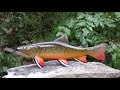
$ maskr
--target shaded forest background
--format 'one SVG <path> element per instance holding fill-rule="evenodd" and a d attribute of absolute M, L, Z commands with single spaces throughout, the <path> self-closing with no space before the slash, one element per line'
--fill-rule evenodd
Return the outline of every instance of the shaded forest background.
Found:
<path fill-rule="evenodd" d="M 106 60 L 104 61 L 99 61 L 113 68 L 120 69 L 120 12 L 0 12 L 0 48 L 8 47 L 12 47 L 11 48 L 23 45 L 42 42 L 49 41 L 51 41 L 62 35 L 67 35 L 70 43 L 69 44 L 76 46 L 88 47 L 100 44 L 106 42 L 108 45 L 106 52 Z M 1 77 L 5 71 L 10 68 L 22 65 L 25 63 L 23 63 L 24 61 L 28 62 L 33 60 L 31 59 L 27 59 L 23 57 L 10 53 L 0 52 L 0 71 Z M 98 60 L 88 56 L 89 61 L 93 61 L 98 62 Z"/>

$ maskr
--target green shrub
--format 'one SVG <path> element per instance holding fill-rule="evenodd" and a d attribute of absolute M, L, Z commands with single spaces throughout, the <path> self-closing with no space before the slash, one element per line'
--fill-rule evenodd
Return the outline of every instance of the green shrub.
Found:
<path fill-rule="evenodd" d="M 110 42 L 110 44 L 109 44 L 106 54 L 107 52 L 107 60 L 103 62 L 105 63 L 105 64 L 117 69 L 120 69 L 120 53 L 119 55 L 120 51 L 120 42 L 119 44 L 117 43 Z"/>
<path fill-rule="evenodd" d="M 118 12 L 83 12 L 34 12 L 1 12 L 0 15 L 0 48 L 9 47 L 15 47 L 32 43 L 36 43 L 44 41 L 51 41 L 55 39 L 57 35 L 57 37 L 63 34 L 67 35 L 71 45 L 80 46 L 80 45 L 84 47 L 93 46 L 101 43 L 106 42 L 108 45 L 106 53 L 106 60 L 102 62 L 114 68 L 120 69 L 119 59 L 120 57 L 119 53 L 120 53 L 119 48 L 120 50 L 120 13 Z M 13 54 L 0 52 L 0 72 L 4 72 L 9 68 L 21 65 L 24 58 Z M 96 59 L 91 59 L 94 60 Z"/>
<path fill-rule="evenodd" d="M 107 56 L 106 61 L 103 61 L 105 64 L 110 66 L 116 68 L 120 69 L 119 60 L 120 56 L 118 52 L 119 52 L 119 48 L 120 42 L 119 44 L 120 36 L 120 25 L 119 27 L 120 13 L 118 12 L 85 12 L 81 12 L 79 13 L 78 13 L 77 17 L 66 21 L 63 25 L 58 25 L 58 27 L 56 27 L 57 32 L 56 35 L 57 37 L 62 35 L 63 34 L 68 36 L 71 45 L 79 46 L 88 47 L 96 45 L 103 43 L 107 43 L 108 45 L 108 47 L 106 51 Z M 116 47 L 116 43 L 118 44 Z"/>
<path fill-rule="evenodd" d="M 8 47 L 14 48 L 15 47 L 28 44 L 37 43 L 44 41 L 50 41 L 55 39 L 56 38 L 54 34 L 53 28 L 60 23 L 67 20 L 68 18 L 73 17 L 77 14 L 76 13 L 68 12 L 67 13 L 61 12 L 0 12 L 0 51 L 1 49 L 1 48 Z M 0 73 L 6 71 L 6 69 L 20 65 L 21 65 L 21 60 L 22 58 L 11 53 L 12 54 L 8 53 L 8 54 L 0 52 Z M 29 59 L 24 59 L 27 60 Z"/>
<path fill-rule="evenodd" d="M 22 57 L 17 57 L 16 55 L 12 54 L 4 53 L 0 53 L 0 73 L 6 72 L 5 71 L 9 68 L 16 67 L 22 65 Z"/>

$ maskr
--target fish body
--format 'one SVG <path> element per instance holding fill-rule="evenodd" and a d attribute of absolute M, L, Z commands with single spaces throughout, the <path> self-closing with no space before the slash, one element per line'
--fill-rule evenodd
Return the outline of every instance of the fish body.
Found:
<path fill-rule="evenodd" d="M 68 45 L 70 44 L 55 41 L 53 42 L 45 42 L 33 44 L 29 45 L 21 46 L 17 48 L 16 54 L 18 54 L 25 57 L 30 58 L 35 58 L 36 62 L 41 66 L 45 65 L 44 64 L 43 61 L 44 63 L 44 59 L 53 60 L 61 60 L 62 62 L 67 64 L 66 59 L 69 59 L 76 58 L 81 61 L 86 62 L 86 56 L 88 55 L 100 60 L 105 60 L 105 55 L 104 53 L 106 48 L 106 44 L 105 43 L 95 46 L 86 48 L 82 48 L 74 46 Z"/>
<path fill-rule="evenodd" d="M 19 55 L 21 52 L 21 55 L 29 58 L 29 57 L 31 58 L 35 58 L 33 57 L 38 56 L 45 59 L 62 59 L 60 58 L 64 59 L 68 59 L 82 56 L 87 54 L 87 53 L 86 51 L 90 49 L 85 48 L 81 48 L 73 46 L 59 42 L 44 42 L 42 43 L 33 44 L 29 45 L 23 46 L 17 48 L 18 52 Z"/>

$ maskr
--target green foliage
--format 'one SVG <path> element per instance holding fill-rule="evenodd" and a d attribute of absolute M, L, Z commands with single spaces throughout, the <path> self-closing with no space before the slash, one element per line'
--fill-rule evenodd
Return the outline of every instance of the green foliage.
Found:
<path fill-rule="evenodd" d="M 22 57 L 17 57 L 17 56 L 13 54 L 1 53 L 0 54 L 0 73 L 4 72 L 9 68 L 20 66 L 22 63 Z"/>
<path fill-rule="evenodd" d="M 107 60 L 103 62 L 105 63 L 105 64 L 117 69 L 120 69 L 120 53 L 119 55 L 120 51 L 120 44 L 118 43 L 116 43 L 110 42 L 106 53 L 107 53 Z"/>
<path fill-rule="evenodd" d="M 66 23 L 62 25 L 57 25 L 59 26 L 55 29 L 58 31 L 56 34 L 57 37 L 62 35 L 63 34 L 68 36 L 69 38 L 70 44 L 77 46 L 81 46 L 85 47 L 97 45 L 101 43 L 102 43 L 106 42 L 108 45 L 107 52 L 106 50 L 107 56 L 106 61 L 104 63 L 112 67 L 120 69 L 120 66 L 118 62 L 120 62 L 119 59 L 120 58 L 119 51 L 120 53 L 119 49 L 120 41 L 119 43 L 120 37 L 120 25 L 119 27 L 120 13 L 118 12 L 100 12 L 95 13 L 93 12 L 80 12 L 82 13 L 78 13 L 76 18 L 72 18 L 72 19 L 66 21 Z M 118 45 L 115 44 L 117 43 Z"/>
<path fill-rule="evenodd" d="M 54 29 L 53 28 L 60 23 L 67 20 L 68 18 L 73 17 L 77 14 L 76 13 L 68 12 L 67 13 L 61 12 L 1 12 L 0 15 L 0 51 L 1 49 L 1 48 L 8 47 L 14 48 L 15 47 L 32 43 L 38 43 L 44 41 L 50 41 L 55 39 L 56 38 L 54 33 L 56 32 L 52 30 Z M 7 69 L 11 67 L 14 67 L 20 65 L 21 60 L 20 56 L 16 56 L 12 54 L 7 54 L 0 52 L 0 72 L 4 72 Z M 24 59 L 27 60 L 29 59 Z"/>
<path fill-rule="evenodd" d="M 72 41 L 73 38 L 71 37 L 73 37 L 80 42 L 77 43 L 81 44 L 80 43 L 85 46 L 88 46 L 90 43 L 90 45 L 94 45 L 99 44 L 102 40 L 102 42 L 106 42 L 106 40 L 107 40 L 105 35 L 108 34 L 109 38 L 110 37 L 108 33 L 110 31 L 104 30 L 102 29 L 107 28 L 112 28 L 112 30 L 115 26 L 114 21 L 115 23 L 115 18 L 117 17 L 113 18 L 113 17 L 109 15 L 111 13 L 100 13 L 102 12 L 94 13 L 90 12 L 88 13 L 78 13 L 77 17 L 73 19 L 69 20 L 65 23 L 66 24 L 62 26 L 58 26 L 58 34 L 57 32 L 56 36 L 61 36 L 59 35 L 64 34 L 71 38 Z"/>
<path fill-rule="evenodd" d="M 108 45 L 106 53 L 106 60 L 102 62 L 114 68 L 120 69 L 120 60 L 119 62 L 120 54 L 119 56 L 120 50 L 120 12 L 1 12 L 0 15 L 0 49 L 6 47 L 15 47 L 32 43 L 38 43 L 44 41 L 51 41 L 55 39 L 57 35 L 57 37 L 62 35 L 63 34 L 67 35 L 71 45 L 87 47 L 97 45 L 101 43 L 106 42 Z M 23 58 L 19 56 L 13 55 L 15 54 L 4 53 L 0 52 L 0 72 L 2 72 L 6 71 L 6 69 L 13 67 L 18 66 L 22 64 Z"/>
<path fill-rule="evenodd" d="M 0 13 L 0 21 L 1 19 L 0 26 L 0 46 L 13 46 L 11 47 L 15 46 L 22 45 L 26 44 L 39 42 L 46 38 L 51 32 L 55 24 L 56 26 L 59 22 L 60 24 L 60 20 L 65 20 L 67 16 L 71 16 L 73 15 L 69 13 L 69 12 L 65 14 L 61 13 L 57 12 L 59 13 L 48 12 L 50 13 L 44 12 L 39 13 L 41 12 L 8 12 L 4 13 Z"/>
<path fill-rule="evenodd" d="M 115 50 L 113 55 L 112 56 L 112 60 L 114 61 L 113 65 L 114 63 L 113 67 L 117 69 L 120 69 L 120 53 L 119 55 L 120 51 L 120 45 L 117 45 L 117 48 Z"/>

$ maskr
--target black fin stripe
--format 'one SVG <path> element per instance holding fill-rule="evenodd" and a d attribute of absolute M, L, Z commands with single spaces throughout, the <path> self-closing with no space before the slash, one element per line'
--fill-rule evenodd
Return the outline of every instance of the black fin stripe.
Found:
<path fill-rule="evenodd" d="M 33 62 L 36 63 L 35 60 L 35 58 L 33 58 Z"/>
<path fill-rule="evenodd" d="M 76 58 L 73 59 L 77 60 L 75 61 L 82 62 Z"/>
<path fill-rule="evenodd" d="M 40 65 L 36 59 L 35 57 L 34 59 L 35 63 L 37 64 L 39 68 L 42 68 L 42 66 L 40 66 Z"/>
<path fill-rule="evenodd" d="M 58 60 L 62 65 L 66 66 L 70 66 L 71 65 L 66 64 L 60 60 Z"/>

